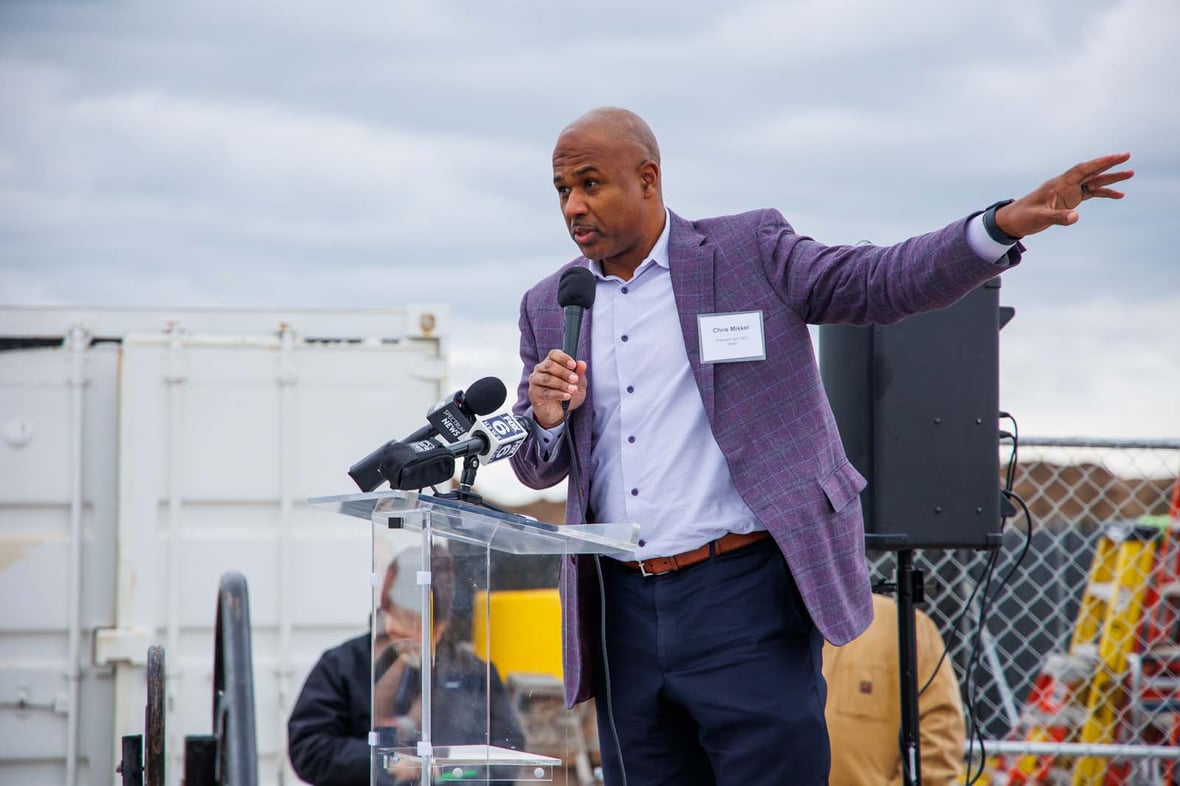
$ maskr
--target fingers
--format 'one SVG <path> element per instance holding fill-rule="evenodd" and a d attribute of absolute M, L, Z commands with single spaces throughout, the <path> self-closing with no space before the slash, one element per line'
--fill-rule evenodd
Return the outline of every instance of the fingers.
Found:
<path fill-rule="evenodd" d="M 586 361 L 576 361 L 560 350 L 554 349 L 534 367 L 528 378 L 528 395 L 535 421 L 544 428 L 552 428 L 565 418 L 565 408 L 572 410 L 578 408 L 585 399 L 587 387 L 585 373 L 587 366 Z"/>
<path fill-rule="evenodd" d="M 1077 164 L 1065 173 L 1067 181 L 1076 184 L 1087 181 L 1111 168 L 1127 161 L 1130 157 L 1130 153 L 1123 153 L 1106 155 Z M 1124 176 L 1117 179 L 1126 179 L 1133 175 L 1133 171 L 1127 170 Z"/>
<path fill-rule="evenodd" d="M 1096 175 L 1086 179 L 1084 182 L 1090 186 L 1091 190 L 1108 186 L 1112 184 L 1130 179 L 1134 174 L 1134 170 L 1122 170 L 1120 171 Z"/>
<path fill-rule="evenodd" d="M 550 351 L 547 357 L 537 364 L 529 377 L 529 395 L 534 404 L 538 403 L 538 399 L 545 401 L 556 401 L 569 400 L 578 392 L 581 376 L 576 372 L 585 370 L 585 361 L 576 362 L 562 351 L 555 349 Z"/>
<path fill-rule="evenodd" d="M 1125 162 L 1130 158 L 1129 152 L 1104 156 L 1077 164 L 1061 176 L 1063 197 L 1071 200 L 1073 187 L 1078 189 L 1077 196 L 1078 201 L 1095 198 L 1121 199 L 1126 195 L 1122 192 L 1108 187 L 1112 184 L 1130 179 L 1134 174 L 1133 170 L 1124 170 L 1113 172 L 1106 172 L 1112 167 Z"/>
<path fill-rule="evenodd" d="M 534 405 L 547 401 L 557 401 L 570 400 L 576 393 L 578 389 L 576 375 L 558 376 L 541 371 L 539 367 L 529 376 L 529 396 Z"/>
<path fill-rule="evenodd" d="M 1125 192 L 1107 187 L 1111 184 L 1127 180 L 1135 174 L 1131 169 L 1117 172 L 1101 174 L 1087 179 L 1079 184 L 1082 199 L 1097 198 L 1120 199 L 1125 196 Z"/>
<path fill-rule="evenodd" d="M 1047 220 L 1050 223 L 1062 226 L 1068 226 L 1077 222 L 1079 218 L 1079 213 L 1075 210 L 1055 210 L 1048 211 Z"/>
<path fill-rule="evenodd" d="M 1114 189 L 1106 188 L 1096 188 L 1090 185 L 1087 190 L 1084 190 L 1082 196 L 1083 200 L 1093 198 L 1121 199 L 1125 197 L 1125 193 Z"/>
<path fill-rule="evenodd" d="M 1079 219 L 1078 206 L 1091 198 L 1122 199 L 1126 194 L 1109 186 L 1134 177 L 1134 170 L 1107 171 L 1129 160 L 1130 153 L 1120 153 L 1100 157 L 1077 164 L 1061 174 L 1046 181 L 1031 193 L 998 209 L 994 215 L 998 227 L 1008 234 L 1017 237 L 1024 237 L 1038 233 L 1054 225 L 1067 226 L 1077 223 Z"/>

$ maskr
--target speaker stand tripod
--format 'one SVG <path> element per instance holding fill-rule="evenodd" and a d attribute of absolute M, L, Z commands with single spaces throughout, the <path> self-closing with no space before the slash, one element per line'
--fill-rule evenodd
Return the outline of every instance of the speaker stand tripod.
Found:
<path fill-rule="evenodd" d="M 897 605 L 901 724 L 899 734 L 899 745 L 904 786 L 920 786 L 920 759 L 917 658 L 915 606 L 923 601 L 923 573 L 914 567 L 912 549 L 901 548 L 896 550 L 897 560 L 895 581 L 876 584 L 873 590 L 885 590 L 895 594 Z M 867 536 L 869 548 L 874 548 L 873 536 Z"/>

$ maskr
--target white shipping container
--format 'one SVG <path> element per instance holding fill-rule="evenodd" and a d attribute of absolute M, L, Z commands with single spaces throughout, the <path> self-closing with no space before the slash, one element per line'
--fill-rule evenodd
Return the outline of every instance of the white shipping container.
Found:
<path fill-rule="evenodd" d="M 369 606 L 369 528 L 307 507 L 309 497 L 350 491 L 346 468 L 380 444 L 422 426 L 428 406 L 445 394 L 447 311 L 439 306 L 361 312 L 0 309 L 0 783 L 34 786 L 117 784 L 121 736 L 144 733 L 147 647 L 165 646 L 167 784 L 180 783 L 185 735 L 211 733 L 214 618 L 219 577 L 229 569 L 242 572 L 249 583 L 260 783 L 299 783 L 287 765 L 285 722 L 306 674 L 323 650 L 367 628 Z"/>

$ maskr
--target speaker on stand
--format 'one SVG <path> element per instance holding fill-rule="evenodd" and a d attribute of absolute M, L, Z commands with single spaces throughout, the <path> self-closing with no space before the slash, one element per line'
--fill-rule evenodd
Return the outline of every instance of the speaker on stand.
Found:
<path fill-rule="evenodd" d="M 998 333 L 1014 312 L 999 306 L 1000 278 L 993 278 L 947 309 L 911 316 L 896 324 L 881 326 L 824 325 L 820 327 L 819 352 L 821 376 L 849 459 L 869 483 L 861 495 L 867 548 L 897 552 L 896 581 L 889 586 L 897 595 L 902 727 L 900 739 L 904 784 L 919 784 L 917 665 L 914 605 L 922 601 L 923 574 L 913 566 L 913 549 L 999 549 L 1002 543 L 1001 511 L 1009 506 L 1002 500 L 999 463 Z"/>

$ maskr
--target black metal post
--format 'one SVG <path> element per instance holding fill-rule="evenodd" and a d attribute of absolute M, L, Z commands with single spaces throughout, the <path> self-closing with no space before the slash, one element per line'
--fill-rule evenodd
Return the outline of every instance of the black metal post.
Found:
<path fill-rule="evenodd" d="M 922 573 L 914 569 L 912 550 L 902 549 L 897 551 L 897 572 L 896 589 L 898 620 L 898 628 L 901 726 L 899 740 L 902 764 L 903 782 L 904 786 L 920 786 L 920 749 L 919 734 L 917 652 L 915 616 L 915 604 L 922 601 Z"/>
<path fill-rule="evenodd" d="M 121 774 L 121 786 L 143 786 L 144 769 L 143 764 L 143 735 L 123 735 L 121 741 L 122 759 L 116 769 L 116 773 Z"/>
<path fill-rule="evenodd" d="M 209 735 L 189 735 L 184 738 L 185 759 L 184 764 L 184 778 L 183 783 L 187 786 L 218 786 L 216 772 L 217 766 L 218 744 L 217 736 Z"/>

